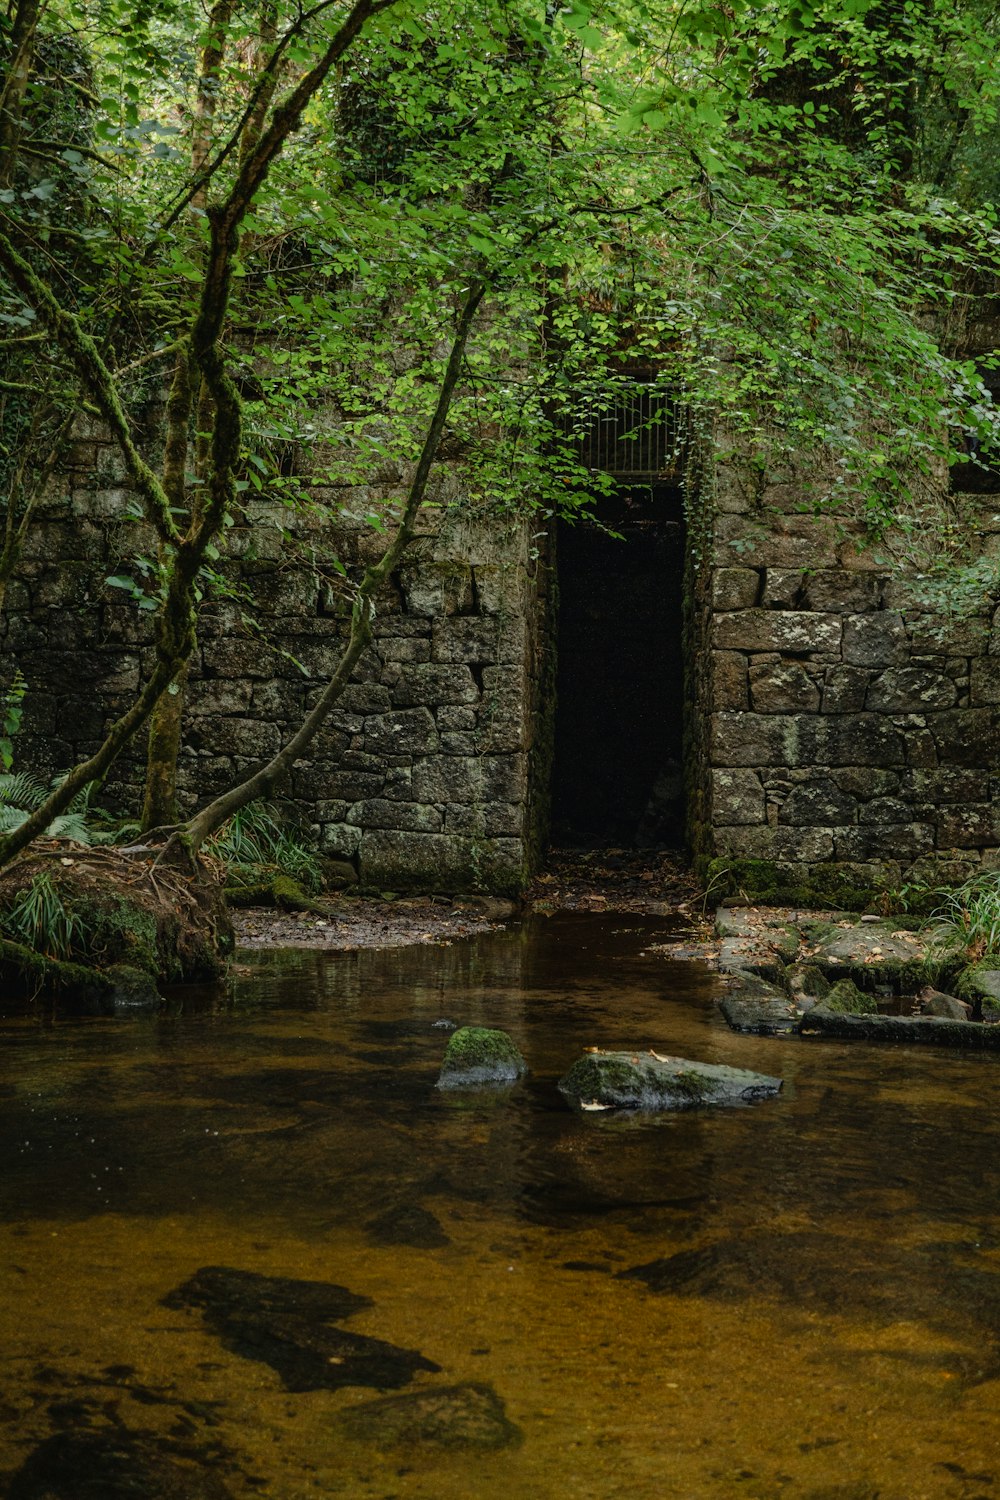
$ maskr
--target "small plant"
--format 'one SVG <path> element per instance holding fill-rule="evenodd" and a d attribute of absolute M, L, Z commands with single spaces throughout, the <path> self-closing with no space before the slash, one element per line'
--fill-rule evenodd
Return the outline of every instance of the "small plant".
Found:
<path fill-rule="evenodd" d="M 34 810 L 46 800 L 50 789 L 38 778 L 27 772 L 6 772 L 0 774 L 0 835 L 6 834 L 20 827 Z M 87 821 L 91 815 L 89 804 L 98 783 L 89 783 L 73 799 L 64 813 L 54 819 L 45 831 L 47 837 L 69 839 L 85 844 L 107 841 Z M 51 785 L 56 786 L 62 778 L 57 776 Z"/>
<path fill-rule="evenodd" d="M 83 939 L 83 926 L 78 916 L 67 909 L 47 872 L 35 874 L 30 884 L 20 891 L 8 910 L 0 916 L 0 924 L 10 937 L 21 942 L 34 951 L 54 960 L 65 960 Z"/>
<path fill-rule="evenodd" d="M 1000 952 L 1000 870 L 974 876 L 952 891 L 945 893 L 942 902 L 931 915 L 930 932 L 933 943 L 939 951 L 962 954 L 969 962 L 974 962 L 987 953 Z"/>
<path fill-rule="evenodd" d="M 27 682 L 20 670 L 16 669 L 12 680 L 0 702 L 0 766 L 6 774 L 12 770 L 14 755 L 14 741 L 20 729 L 23 715 L 23 702 L 27 689 Z"/>
<path fill-rule="evenodd" d="M 323 870 L 316 853 L 309 846 L 299 828 L 283 823 L 269 804 L 258 802 L 250 804 L 233 815 L 209 844 L 208 849 L 229 866 L 261 866 L 274 869 L 293 878 L 307 891 L 317 894 L 323 887 Z"/>

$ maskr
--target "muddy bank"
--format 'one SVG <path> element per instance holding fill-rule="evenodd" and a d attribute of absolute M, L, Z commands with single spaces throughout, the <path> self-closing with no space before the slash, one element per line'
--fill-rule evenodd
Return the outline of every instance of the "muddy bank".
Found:
<path fill-rule="evenodd" d="M 659 916 L 677 914 L 689 920 L 700 913 L 700 889 L 677 853 L 610 849 L 593 851 L 552 851 L 546 870 L 535 879 L 520 903 L 488 896 L 402 896 L 390 899 L 376 896 L 331 895 L 320 902 L 329 908 L 326 914 L 284 912 L 258 906 L 232 912 L 238 946 L 245 949 L 296 948 L 335 950 L 397 947 L 423 943 L 443 944 L 488 932 L 520 915 L 549 915 L 562 911 L 642 913 Z"/>
<path fill-rule="evenodd" d="M 443 944 L 492 931 L 500 922 L 515 914 L 513 903 L 481 899 L 453 902 L 423 895 L 392 900 L 356 897 L 332 898 L 327 916 L 304 913 L 286 913 L 266 908 L 249 908 L 233 913 L 237 947 L 245 949 L 305 948 L 335 951 L 365 948 L 390 948 L 419 944 Z"/>

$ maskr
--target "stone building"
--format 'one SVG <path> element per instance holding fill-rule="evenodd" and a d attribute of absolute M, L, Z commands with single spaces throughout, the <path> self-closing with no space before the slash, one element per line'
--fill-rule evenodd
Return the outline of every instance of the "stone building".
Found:
<path fill-rule="evenodd" d="M 720 444 L 685 444 L 666 422 L 637 445 L 596 438 L 591 462 L 615 476 L 615 491 L 598 509 L 605 528 L 584 525 L 537 535 L 538 522 L 495 525 L 463 515 L 459 466 L 442 464 L 425 533 L 379 603 L 374 645 L 287 791 L 326 849 L 353 862 L 364 885 L 517 890 L 539 862 L 550 835 L 558 842 L 623 845 L 689 842 L 703 870 L 749 890 L 832 894 L 966 872 L 997 859 L 1000 807 L 996 799 L 1000 665 L 1000 629 L 985 595 L 959 617 L 946 618 L 921 596 L 918 558 L 862 543 L 850 524 L 813 508 L 806 484 L 793 472 L 769 477 Z M 107 721 L 129 702 L 150 662 L 148 616 L 107 580 L 147 545 L 105 438 L 83 433 L 29 540 L 3 623 L 7 674 L 17 665 L 28 683 L 18 761 L 54 773 L 94 750 Z M 337 575 L 310 562 L 308 536 L 290 538 L 286 513 L 260 500 L 228 537 L 230 591 L 205 602 L 188 694 L 182 783 L 189 798 L 214 795 L 275 749 L 326 679 L 345 627 Z M 951 497 L 988 550 L 1000 547 L 1000 516 L 989 493 Z M 138 805 L 142 757 L 138 748 L 114 767 L 105 794 L 119 808 Z M 362 525 L 344 526 L 342 555 L 358 564 L 377 541 Z M 363 514 L 372 495 L 360 492 L 349 509 Z"/>

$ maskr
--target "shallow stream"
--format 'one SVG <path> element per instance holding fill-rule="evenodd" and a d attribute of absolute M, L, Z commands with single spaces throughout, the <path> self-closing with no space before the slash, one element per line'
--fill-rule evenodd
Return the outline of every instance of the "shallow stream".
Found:
<path fill-rule="evenodd" d="M 231 1496 L 475 1500 L 501 1492 L 515 1500 L 771 1500 L 972 1500 L 1000 1495 L 1000 1125 L 996 1057 L 730 1034 L 712 1004 L 718 981 L 698 962 L 671 961 L 650 948 L 668 935 L 662 919 L 565 914 L 462 943 L 381 951 L 247 955 L 231 993 L 188 997 L 155 1019 L 72 1020 L 9 1009 L 0 1019 L 0 1347 L 0 1475 L 13 1472 L 55 1432 L 158 1443 L 192 1480 L 155 1496 L 205 1496 L 193 1476 L 208 1475 Z M 336 1284 L 365 1299 L 337 1327 L 414 1353 L 396 1394 L 470 1384 L 495 1391 L 520 1437 L 496 1449 L 428 1442 L 380 1446 L 345 1424 L 345 1414 L 385 1392 L 335 1380 L 304 1390 L 248 1340 L 224 1336 L 196 1306 L 162 1302 L 206 1266 Z M 783 1075 L 784 1093 L 752 1107 L 642 1119 L 570 1112 L 553 1085 L 585 1046 L 644 1046 Z M 440 1021 L 506 1027 L 529 1059 L 530 1079 L 498 1097 L 441 1094 L 433 1087 L 447 1034 Z M 22 1473 L 10 1494 L 34 1495 Z"/>

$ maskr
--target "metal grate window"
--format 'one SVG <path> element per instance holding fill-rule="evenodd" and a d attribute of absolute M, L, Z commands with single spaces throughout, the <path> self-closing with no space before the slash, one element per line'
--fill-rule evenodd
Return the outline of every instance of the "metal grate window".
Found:
<path fill-rule="evenodd" d="M 677 401 L 637 380 L 631 386 L 619 389 L 610 404 L 596 411 L 589 426 L 579 427 L 587 420 L 581 412 L 572 426 L 576 430 L 577 456 L 580 463 L 590 470 L 601 471 L 622 479 L 677 481 L 681 475 L 686 442 L 685 408 Z"/>

